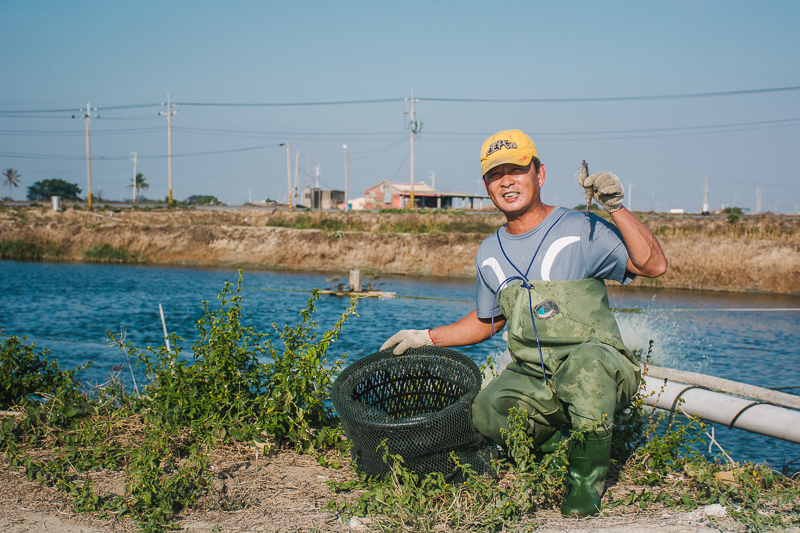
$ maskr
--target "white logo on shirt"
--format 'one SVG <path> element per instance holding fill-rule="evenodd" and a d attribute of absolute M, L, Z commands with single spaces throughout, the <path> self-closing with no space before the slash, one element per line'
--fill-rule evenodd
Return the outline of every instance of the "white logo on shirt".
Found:
<path fill-rule="evenodd" d="M 498 280 L 498 287 L 507 279 L 498 261 L 494 257 L 490 257 L 482 262 L 481 267 L 488 266 L 492 269 Z"/>
<path fill-rule="evenodd" d="M 550 272 L 556 257 L 564 248 L 573 243 L 580 241 L 580 236 L 569 236 L 560 238 L 553 242 L 548 249 L 542 261 L 541 274 L 541 279 L 545 281 L 551 281 L 550 276 Z"/>

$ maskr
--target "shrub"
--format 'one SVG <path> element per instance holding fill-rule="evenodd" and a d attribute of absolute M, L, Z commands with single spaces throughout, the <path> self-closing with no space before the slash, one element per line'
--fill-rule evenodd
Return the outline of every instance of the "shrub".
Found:
<path fill-rule="evenodd" d="M 11 336 L 0 344 L 0 407 L 10 407 L 62 394 L 69 389 L 73 389 L 79 387 L 75 377 L 79 369 L 73 370 L 62 370 L 55 361 L 48 361 L 48 350 L 44 349 L 36 350 L 36 344 L 27 345 L 25 337 L 19 338 Z"/>
<path fill-rule="evenodd" d="M 325 355 L 349 316 L 355 313 L 354 300 L 332 328 L 317 338 L 312 317 L 319 294 L 314 291 L 296 326 L 273 327 L 284 344 L 282 350 L 276 349 L 265 335 L 241 324 L 241 273 L 235 288 L 227 282 L 219 296 L 221 308 L 212 312 L 204 301 L 204 315 L 197 323 L 201 338 L 192 347 L 192 359 L 181 356 L 180 338 L 172 335 L 174 350 L 158 349 L 141 352 L 119 337 L 108 336 L 127 356 L 129 352 L 145 366 L 150 381 L 141 395 L 128 393 L 118 377 L 123 365 L 117 365 L 108 383 L 92 391 L 81 388 L 75 378 L 76 371 L 65 371 L 46 359 L 46 351 L 37 353 L 15 337 L 4 343 L 0 352 L 0 388 L 9 405 L 29 401 L 24 420 L 4 419 L 0 428 L 0 445 L 12 468 L 23 467 L 29 479 L 48 484 L 71 495 L 76 512 L 101 512 L 134 519 L 143 532 L 160 532 L 176 528 L 172 517 L 183 509 L 197 506 L 199 497 L 211 495 L 207 449 L 220 442 L 259 440 L 265 447 L 284 446 L 308 452 L 322 448 L 341 450 L 345 446 L 328 401 L 332 379 L 342 364 L 344 355 L 328 363 Z M 79 473 L 96 469 L 126 470 L 125 495 L 97 494 L 91 481 L 82 481 Z"/>
<path fill-rule="evenodd" d="M 84 251 L 84 258 L 94 261 L 101 262 L 118 262 L 125 263 L 135 259 L 135 255 L 125 250 L 116 248 L 108 244 L 101 244 Z"/>
<path fill-rule="evenodd" d="M 41 258 L 42 252 L 41 247 L 31 242 L 19 239 L 12 239 L 0 242 L 0 258 L 5 259 L 32 260 Z"/>

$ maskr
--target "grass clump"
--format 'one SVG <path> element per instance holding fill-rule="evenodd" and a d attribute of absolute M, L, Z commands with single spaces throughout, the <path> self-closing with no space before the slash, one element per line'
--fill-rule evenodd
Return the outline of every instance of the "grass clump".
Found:
<path fill-rule="evenodd" d="M 62 255 L 60 248 L 54 243 L 37 244 L 37 243 L 22 239 L 8 239 L 10 240 L 0 241 L 0 259 L 19 260 L 26 261 L 46 259 L 60 259 Z"/>
<path fill-rule="evenodd" d="M 220 308 L 213 310 L 204 302 L 204 314 L 196 326 L 201 338 L 191 346 L 191 357 L 182 355 L 181 339 L 173 335 L 171 352 L 165 348 L 141 350 L 118 336 L 109 338 L 125 353 L 144 366 L 148 380 L 140 394 L 129 392 L 119 378 L 123 365 L 113 367 L 115 372 L 104 386 L 94 389 L 84 388 L 75 378 L 79 369 L 63 372 L 55 362 L 46 361 L 46 351 L 38 353 L 14 337 L 2 344 L 4 390 L 0 408 L 12 407 L 25 413 L 24 417 L 6 418 L 0 430 L 0 447 L 13 467 L 23 467 L 29 479 L 50 485 L 71 495 L 75 512 L 91 512 L 100 517 L 129 517 L 145 532 L 159 532 L 175 528 L 174 517 L 185 509 L 231 507 L 230 495 L 220 494 L 213 488 L 208 456 L 209 450 L 226 443 L 257 442 L 262 450 L 286 448 L 307 452 L 343 449 L 343 440 L 328 402 L 332 380 L 342 363 L 344 355 L 328 363 L 326 350 L 337 337 L 349 316 L 355 314 L 354 301 L 331 328 L 318 338 L 314 316 L 318 292 L 312 294 L 297 326 L 273 326 L 282 345 L 280 349 L 264 334 L 242 324 L 241 274 L 236 285 L 226 283 L 219 296 Z M 100 493 L 85 473 L 100 469 L 125 471 L 125 495 Z"/>
<path fill-rule="evenodd" d="M 38 245 L 29 241 L 18 239 L 11 239 L 0 242 L 0 258 L 5 259 L 30 260 L 39 259 L 43 254 L 42 248 Z"/>
<path fill-rule="evenodd" d="M 104 244 L 98 245 L 84 251 L 83 254 L 84 258 L 88 260 L 98 262 L 121 263 L 133 262 L 137 260 L 136 255 L 126 250 L 120 249 L 105 243 Z"/>

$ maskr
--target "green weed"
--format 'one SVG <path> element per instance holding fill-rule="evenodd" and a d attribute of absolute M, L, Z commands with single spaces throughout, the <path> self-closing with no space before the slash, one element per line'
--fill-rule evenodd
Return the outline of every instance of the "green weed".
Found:
<path fill-rule="evenodd" d="M 29 260 L 38 259 L 42 256 L 42 251 L 41 247 L 34 243 L 19 239 L 11 239 L 0 242 L 0 258 L 5 259 Z"/>
<path fill-rule="evenodd" d="M 145 367 L 149 380 L 141 394 L 130 394 L 118 378 L 123 365 L 116 366 L 109 382 L 97 389 L 85 389 L 75 377 L 79 369 L 66 371 L 47 359 L 47 353 L 12 337 L 0 345 L 1 406 L 17 405 L 26 412 L 24 419 L 4 419 L 0 431 L 0 445 L 12 467 L 23 467 L 29 479 L 53 486 L 71 495 L 75 512 L 89 512 L 104 516 L 131 517 L 143 532 L 159 532 L 175 528 L 174 516 L 204 499 L 206 505 L 222 509 L 247 503 L 211 491 L 207 450 L 223 441 L 258 442 L 266 449 L 284 447 L 307 452 L 343 451 L 345 444 L 328 401 L 333 377 L 341 367 L 345 355 L 328 362 L 327 350 L 355 309 L 354 300 L 332 328 L 318 337 L 313 316 L 319 292 L 314 291 L 296 326 L 272 326 L 283 346 L 279 349 L 263 334 L 241 324 L 241 272 L 237 284 L 226 283 L 219 296 L 220 308 L 213 310 L 203 301 L 204 314 L 197 326 L 201 339 L 193 344 L 191 360 L 182 356 L 181 339 L 172 335 L 173 349 L 141 350 L 117 337 L 108 337 Z M 125 496 L 98 494 L 92 484 L 81 477 L 82 472 L 101 469 L 125 471 Z M 327 462 L 332 455 L 320 453 L 321 462 Z"/>
<path fill-rule="evenodd" d="M 84 258 L 90 260 L 100 262 L 115 262 L 125 263 L 137 260 L 135 254 L 125 250 L 114 247 L 108 244 L 101 244 L 84 251 L 83 254 Z"/>
<path fill-rule="evenodd" d="M 58 259 L 62 256 L 61 249 L 54 243 L 46 243 L 43 245 L 21 239 L 11 239 L 0 242 L 0 259 L 23 260 L 23 261 L 32 260 L 38 260 L 43 258 Z"/>

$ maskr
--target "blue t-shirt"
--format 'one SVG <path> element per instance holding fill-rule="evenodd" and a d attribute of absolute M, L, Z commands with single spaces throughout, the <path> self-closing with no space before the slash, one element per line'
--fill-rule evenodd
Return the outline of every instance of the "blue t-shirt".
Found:
<path fill-rule="evenodd" d="M 535 253 L 535 258 L 527 275 L 528 280 L 564 281 L 593 278 L 614 280 L 627 285 L 635 277 L 626 272 L 628 254 L 617 228 L 591 212 L 587 218 L 584 213 L 557 206 L 542 222 L 533 229 L 520 235 L 512 235 L 506 232 L 505 226 L 482 242 L 476 257 L 477 277 L 477 317 L 489 318 L 503 314 L 496 301 L 495 294 L 502 283 L 508 278 L 525 274 Z M 498 242 L 498 234 L 503 247 Z"/>

